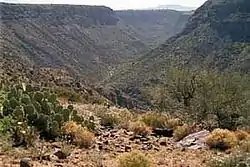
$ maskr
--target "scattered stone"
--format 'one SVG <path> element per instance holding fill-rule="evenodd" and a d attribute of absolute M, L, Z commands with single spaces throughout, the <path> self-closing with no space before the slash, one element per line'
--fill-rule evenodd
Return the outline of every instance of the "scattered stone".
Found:
<path fill-rule="evenodd" d="M 141 142 L 149 141 L 149 138 L 145 137 L 141 138 L 140 139 Z"/>
<path fill-rule="evenodd" d="M 52 161 L 57 161 L 58 159 L 58 157 L 56 155 L 52 154 L 51 154 L 49 158 L 51 162 Z"/>
<path fill-rule="evenodd" d="M 126 145 L 125 148 L 125 152 L 130 152 L 132 149 L 132 147 L 128 145 Z"/>
<path fill-rule="evenodd" d="M 131 131 L 127 132 L 129 131 L 125 131 L 124 134 L 127 135 L 131 136 L 134 135 L 134 132 L 129 132 Z"/>
<path fill-rule="evenodd" d="M 21 159 L 20 163 L 20 167 L 33 167 L 32 162 L 31 164 L 31 159 L 29 158 L 24 158 L 22 159 Z"/>
<path fill-rule="evenodd" d="M 103 148 L 103 145 L 99 145 L 98 148 L 100 150 L 104 149 Z"/>
<path fill-rule="evenodd" d="M 154 128 L 153 131 L 152 131 L 155 136 L 160 136 L 169 137 L 173 137 L 173 129 L 165 128 Z"/>
<path fill-rule="evenodd" d="M 57 148 L 60 149 L 61 147 L 59 142 L 55 142 L 51 144 L 52 149 L 53 148 Z"/>
<path fill-rule="evenodd" d="M 51 159 L 50 155 L 45 155 L 41 157 L 41 159 L 46 161 L 50 161 Z"/>
<path fill-rule="evenodd" d="M 158 143 L 162 146 L 167 146 L 168 142 L 167 144 L 167 138 L 163 137 L 164 138 L 160 138 L 158 141 Z"/>
<path fill-rule="evenodd" d="M 103 143 L 103 144 L 108 145 L 109 144 L 109 140 L 105 140 Z"/>
<path fill-rule="evenodd" d="M 66 159 L 68 156 L 69 155 L 64 152 L 60 150 L 57 151 L 53 154 L 55 155 L 59 158 L 57 159 Z"/>
<path fill-rule="evenodd" d="M 109 131 L 108 133 L 103 134 L 103 138 L 104 136 L 105 138 L 110 136 L 110 135 Z"/>
<path fill-rule="evenodd" d="M 142 147 L 142 150 L 149 150 L 153 149 L 153 145 L 151 143 L 147 143 L 146 145 L 145 143 Z"/>

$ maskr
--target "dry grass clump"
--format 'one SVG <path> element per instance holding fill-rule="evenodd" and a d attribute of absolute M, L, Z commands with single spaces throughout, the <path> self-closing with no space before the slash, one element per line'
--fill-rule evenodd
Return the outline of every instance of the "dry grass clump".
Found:
<path fill-rule="evenodd" d="M 123 128 L 124 127 L 128 128 L 127 127 L 131 119 L 132 121 L 133 117 L 133 114 L 129 111 L 126 109 L 119 109 L 115 107 L 112 107 L 108 108 L 104 106 L 98 105 L 94 105 L 96 106 L 88 109 L 93 112 L 100 120 L 100 123 L 102 126 L 113 127 L 119 126 Z"/>
<path fill-rule="evenodd" d="M 119 127 L 125 129 L 129 129 L 129 125 L 130 123 L 134 118 L 133 112 L 132 114 L 129 110 L 125 109 L 121 109 L 115 108 L 113 109 L 112 110 L 112 111 L 118 113 L 118 115 L 120 119 L 119 123 Z"/>
<path fill-rule="evenodd" d="M 143 114 L 140 119 L 143 122 L 148 126 L 152 127 L 153 128 L 162 128 L 167 127 L 167 124 L 168 116 L 167 116 L 163 114 L 148 112 L 150 113 Z"/>
<path fill-rule="evenodd" d="M 226 150 L 231 148 L 237 145 L 238 141 L 236 136 L 235 133 L 230 131 L 226 129 L 215 129 L 206 139 L 206 141 L 207 145 L 211 148 L 215 148 L 223 150 Z"/>
<path fill-rule="evenodd" d="M 171 118 L 167 120 L 167 127 L 172 129 L 176 129 L 178 127 L 183 125 L 182 121 L 178 118 Z"/>
<path fill-rule="evenodd" d="M 151 128 L 145 124 L 146 123 L 139 121 L 134 122 L 130 123 L 129 130 L 132 130 L 130 131 L 134 132 L 135 135 L 147 136 L 148 135 L 151 133 Z"/>
<path fill-rule="evenodd" d="M 182 139 L 188 135 L 190 134 L 191 130 L 189 126 L 185 124 L 186 125 L 181 126 L 177 126 L 175 130 L 174 131 L 173 135 L 176 141 L 178 141 Z"/>
<path fill-rule="evenodd" d="M 89 148 L 93 144 L 95 139 L 95 135 L 91 132 L 72 121 L 70 121 L 66 123 L 63 128 L 64 132 L 67 136 L 69 136 L 73 143 L 79 146 L 80 147 Z"/>
<path fill-rule="evenodd" d="M 250 134 L 245 131 L 241 130 L 237 130 L 236 132 L 235 130 L 235 134 L 238 140 L 240 141 L 248 139 L 250 140 Z"/>
<path fill-rule="evenodd" d="M 117 126 L 120 122 L 121 119 L 120 118 L 119 114 L 115 112 L 104 112 L 98 115 L 98 116 L 100 119 L 100 123 L 102 126 L 113 127 Z"/>
<path fill-rule="evenodd" d="M 118 167 L 153 167 L 153 165 L 150 160 L 149 157 L 147 157 L 142 153 L 138 151 L 132 151 L 134 152 L 126 153 L 122 154 L 119 158 L 119 163 Z"/>

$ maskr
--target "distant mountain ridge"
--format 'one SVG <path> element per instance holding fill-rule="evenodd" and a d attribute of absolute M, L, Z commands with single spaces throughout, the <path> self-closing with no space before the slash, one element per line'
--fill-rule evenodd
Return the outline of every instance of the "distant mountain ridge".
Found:
<path fill-rule="evenodd" d="M 188 6 L 176 5 L 158 5 L 157 7 L 149 8 L 152 9 L 167 9 L 181 11 L 192 11 L 197 9 L 197 7 Z"/>
<path fill-rule="evenodd" d="M 167 10 L 156 12 L 144 11 L 153 17 L 144 21 L 140 12 L 134 12 L 139 16 L 133 21 L 144 22 L 141 27 L 131 23 L 129 18 L 122 15 L 126 13 L 130 15 L 132 11 L 115 11 L 107 7 L 101 6 L 67 5 L 58 5 L 14 4 L 0 3 L 0 26 L 1 30 L 0 34 L 1 38 L 0 55 L 15 60 L 21 61 L 29 67 L 36 66 L 52 68 L 62 68 L 70 73 L 80 75 L 88 81 L 93 82 L 97 82 L 109 75 L 110 71 L 115 67 L 128 59 L 137 57 L 144 54 L 158 45 L 159 41 L 162 42 L 167 38 L 175 34 L 183 28 L 189 17 L 190 16 L 180 12 Z M 158 20 L 157 24 L 150 24 L 154 20 Z"/>

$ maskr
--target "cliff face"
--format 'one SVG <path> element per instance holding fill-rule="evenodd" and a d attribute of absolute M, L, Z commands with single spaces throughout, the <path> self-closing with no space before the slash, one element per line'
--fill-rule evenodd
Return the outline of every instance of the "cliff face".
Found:
<path fill-rule="evenodd" d="M 1 31 L 1 42 L 0 55 L 6 57 L 24 62 L 28 66 L 36 66 L 56 68 L 62 68 L 73 74 L 78 74 L 90 81 L 99 81 L 108 76 L 115 67 L 130 58 L 134 58 L 147 52 L 152 47 L 156 46 L 156 42 L 151 42 L 155 45 L 150 45 L 148 41 L 156 41 L 155 36 L 161 36 L 162 33 L 168 37 L 172 35 L 175 31 L 174 25 L 181 14 L 180 12 L 172 12 L 173 19 L 165 24 L 166 29 L 170 29 L 171 34 L 165 31 L 163 27 L 154 27 L 148 24 L 140 25 L 143 26 L 147 25 L 152 33 L 148 35 L 149 31 L 142 30 L 140 26 L 136 27 L 128 22 L 126 19 L 119 16 L 119 12 L 116 12 L 109 8 L 102 6 L 55 5 L 30 5 L 12 4 L 0 3 L 1 21 L 0 25 Z M 167 22 L 161 16 L 162 12 L 158 11 L 158 18 L 159 24 Z M 180 22 L 184 24 L 188 17 Z M 139 22 L 143 17 L 136 17 Z M 143 37 L 147 35 L 147 40 Z"/>
<path fill-rule="evenodd" d="M 106 67 L 102 59 L 110 58 L 97 49 L 96 45 L 90 37 L 85 33 L 85 29 L 91 26 L 96 25 L 100 26 L 105 25 L 116 25 L 118 19 L 114 16 L 114 12 L 110 9 L 105 7 L 54 5 L 25 5 L 1 4 L 1 44 L 1 54 L 8 57 L 12 56 L 13 58 L 18 59 L 24 62 L 28 65 L 36 65 L 46 67 L 61 67 L 73 72 L 82 73 L 87 75 L 94 75 L 95 69 L 104 70 Z M 103 76 L 100 72 L 99 77 Z"/>
<path fill-rule="evenodd" d="M 37 23 L 47 24 L 56 26 L 63 25 L 67 25 L 71 23 L 74 23 L 85 27 L 89 27 L 93 25 L 116 25 L 118 19 L 117 19 L 113 10 L 107 7 L 101 6 L 80 6 L 74 5 L 76 6 L 70 5 L 35 5 L 7 4 L 1 3 L 1 19 L 4 21 L 12 21 L 10 20 L 21 21 L 28 20 L 33 21 Z"/>

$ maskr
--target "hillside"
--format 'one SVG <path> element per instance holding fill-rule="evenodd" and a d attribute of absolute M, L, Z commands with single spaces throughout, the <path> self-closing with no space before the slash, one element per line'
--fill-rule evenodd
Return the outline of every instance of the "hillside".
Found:
<path fill-rule="evenodd" d="M 185 14 L 182 18 L 182 13 L 169 11 L 163 12 L 156 12 L 155 16 L 148 20 L 159 18 L 158 19 L 160 27 L 156 25 L 142 24 L 143 28 L 148 25 L 147 31 L 142 30 L 142 27 L 136 27 L 124 18 L 120 17 L 120 12 L 117 13 L 111 9 L 103 6 L 88 6 L 66 5 L 31 5 L 11 4 L 1 3 L 0 7 L 1 15 L 1 21 L 0 25 L 1 29 L 1 56 L 21 61 L 28 66 L 34 66 L 58 68 L 62 68 L 72 74 L 80 75 L 92 83 L 102 79 L 109 75 L 112 69 L 129 58 L 142 55 L 150 49 L 149 42 L 151 47 L 157 46 L 158 41 L 163 42 L 165 39 L 181 29 L 188 19 Z M 170 21 L 166 21 L 165 16 L 174 19 Z M 163 36 L 164 38 L 158 39 L 154 37 Z M 139 21 L 142 16 L 135 18 Z M 150 30 L 151 34 L 146 36 Z M 127 11 L 128 15 L 131 12 Z"/>
<path fill-rule="evenodd" d="M 114 81 L 113 84 L 123 89 L 126 93 L 136 96 L 142 87 L 151 83 L 158 83 L 165 79 L 164 74 L 169 65 L 196 66 L 196 65 L 209 68 L 221 70 L 231 70 L 236 71 L 240 70 L 247 71 L 250 69 L 249 63 L 250 43 L 250 1 L 246 0 L 208 0 L 205 4 L 196 10 L 189 20 L 182 32 L 169 39 L 163 44 L 152 50 L 136 62 L 127 66 L 124 70 L 120 70 L 114 77 L 110 79 L 107 83 Z"/>
<path fill-rule="evenodd" d="M 173 10 L 126 10 L 122 11 L 116 11 L 117 16 L 127 25 L 129 25 L 134 28 L 139 35 L 139 39 L 145 43 L 151 49 L 161 44 L 168 38 L 176 34 L 182 30 L 191 14 L 191 12 L 180 12 Z"/>

